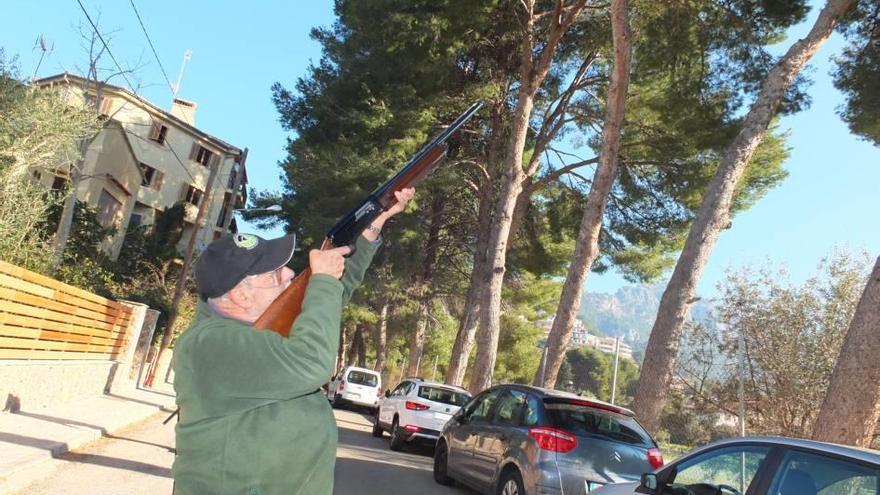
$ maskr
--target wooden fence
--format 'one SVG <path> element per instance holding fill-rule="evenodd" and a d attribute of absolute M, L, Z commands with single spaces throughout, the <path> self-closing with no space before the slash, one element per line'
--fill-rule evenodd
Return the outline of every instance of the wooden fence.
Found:
<path fill-rule="evenodd" d="M 132 316 L 131 309 L 119 303 L 10 264 L 0 261 L 0 359 L 99 360 L 114 360 L 125 347 L 128 326 Z"/>

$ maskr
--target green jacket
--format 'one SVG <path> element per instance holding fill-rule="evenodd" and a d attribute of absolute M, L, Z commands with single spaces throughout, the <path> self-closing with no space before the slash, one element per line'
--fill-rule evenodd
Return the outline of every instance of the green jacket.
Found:
<path fill-rule="evenodd" d="M 180 416 L 176 429 L 177 456 L 173 468 L 176 495 L 295 495 L 328 495 L 332 493 L 337 440 L 337 431 L 331 408 L 319 389 L 331 376 L 338 347 L 342 307 L 359 284 L 379 245 L 360 236 L 356 242 L 357 252 L 346 260 L 346 269 L 341 281 L 326 275 L 313 275 L 309 281 L 302 309 L 287 339 L 272 331 L 255 330 L 242 322 L 219 316 L 200 300 L 193 323 L 178 339 L 174 354 L 175 387 Z"/>

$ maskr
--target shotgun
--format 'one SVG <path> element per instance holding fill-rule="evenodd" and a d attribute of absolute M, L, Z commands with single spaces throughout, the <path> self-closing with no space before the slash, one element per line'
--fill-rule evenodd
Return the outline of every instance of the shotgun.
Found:
<path fill-rule="evenodd" d="M 400 171 L 370 194 L 359 205 L 343 216 L 339 222 L 330 229 L 320 249 L 325 250 L 347 245 L 353 246 L 356 239 L 373 220 L 395 202 L 395 192 L 418 184 L 444 160 L 448 151 L 446 141 L 454 133 L 480 109 L 483 103 L 478 101 L 469 108 L 413 156 Z M 295 320 L 300 313 L 311 270 L 307 268 L 296 276 L 289 286 L 282 292 L 253 324 L 253 328 L 271 330 L 287 338 Z"/>

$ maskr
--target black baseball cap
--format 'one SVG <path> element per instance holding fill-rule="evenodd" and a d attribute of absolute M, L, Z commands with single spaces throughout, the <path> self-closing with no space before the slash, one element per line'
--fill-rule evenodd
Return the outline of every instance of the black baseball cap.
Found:
<path fill-rule="evenodd" d="M 252 234 L 243 234 L 239 233 L 222 237 L 212 242 L 200 255 L 195 270 L 195 278 L 200 297 L 204 300 L 218 297 L 226 293 L 248 276 L 270 272 L 287 264 L 292 257 L 296 246 L 296 234 L 268 240 Z"/>

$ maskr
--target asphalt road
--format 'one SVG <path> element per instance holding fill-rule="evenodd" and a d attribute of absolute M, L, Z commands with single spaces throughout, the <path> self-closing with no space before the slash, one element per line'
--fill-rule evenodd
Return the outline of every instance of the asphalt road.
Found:
<path fill-rule="evenodd" d="M 413 495 L 475 495 L 476 492 L 457 486 L 447 487 L 436 484 L 432 478 L 433 460 L 433 447 L 429 445 L 407 445 L 402 452 L 391 451 L 388 446 L 389 440 L 387 433 L 381 440 L 371 436 L 372 421 L 368 416 L 353 412 L 336 410 L 336 418 L 339 434 L 335 478 L 335 494 L 340 495 L 347 494 L 382 495 L 386 494 Z"/>
<path fill-rule="evenodd" d="M 172 489 L 171 465 L 173 461 L 174 423 L 162 424 L 167 414 L 161 413 L 110 437 L 105 437 L 80 450 L 69 453 L 45 463 L 45 477 L 20 491 L 15 495 L 147 495 L 170 494 Z M 459 487 L 446 487 L 436 484 L 432 477 L 432 447 L 425 445 L 409 445 L 401 452 L 392 452 L 388 447 L 388 435 L 381 439 L 371 437 L 371 421 L 369 416 L 355 412 L 335 410 L 339 433 L 339 442 L 335 475 L 335 494 L 384 495 L 390 493 L 397 495 L 475 495 L 475 492 Z"/>

